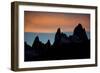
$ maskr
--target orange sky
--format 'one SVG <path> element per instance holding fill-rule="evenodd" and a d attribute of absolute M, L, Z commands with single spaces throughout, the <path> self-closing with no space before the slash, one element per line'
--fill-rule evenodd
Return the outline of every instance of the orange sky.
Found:
<path fill-rule="evenodd" d="M 24 28 L 25 28 L 24 31 L 27 32 L 42 32 L 46 33 L 55 32 L 58 30 L 56 29 L 60 27 L 63 32 L 72 32 L 74 29 L 78 24 L 79 23 L 83 24 L 81 25 L 87 30 L 85 31 L 89 31 L 90 29 L 90 15 L 88 14 L 79 14 L 65 13 L 58 13 L 44 12 L 39 12 L 29 11 L 25 11 L 24 14 L 24 25 L 25 23 Z"/>

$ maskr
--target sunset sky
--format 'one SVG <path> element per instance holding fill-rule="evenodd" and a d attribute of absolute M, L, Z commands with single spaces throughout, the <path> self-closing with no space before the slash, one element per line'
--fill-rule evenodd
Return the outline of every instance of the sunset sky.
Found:
<path fill-rule="evenodd" d="M 90 31 L 90 15 L 88 14 L 81 14 L 67 13 L 61 13 L 47 12 L 39 12 L 29 11 L 25 11 L 24 14 L 24 31 L 27 32 L 34 32 L 47 33 L 56 32 L 58 28 L 61 28 L 62 32 L 73 32 L 74 28 L 79 24 L 77 23 L 81 23 L 82 25 L 86 30 L 86 31 Z"/>

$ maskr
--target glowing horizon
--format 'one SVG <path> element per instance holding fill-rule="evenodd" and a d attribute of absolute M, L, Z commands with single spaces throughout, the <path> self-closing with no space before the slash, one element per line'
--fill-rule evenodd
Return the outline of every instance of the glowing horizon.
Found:
<path fill-rule="evenodd" d="M 47 12 L 39 12 L 29 11 L 25 11 L 24 14 L 24 30 L 25 32 L 29 32 L 44 33 L 51 33 L 56 32 L 58 28 L 61 28 L 61 31 L 64 32 L 73 32 L 74 28 L 80 23 L 82 24 L 83 28 L 85 28 L 85 29 L 88 33 L 90 30 L 90 15 L 88 14 L 82 14 L 68 13 L 61 13 Z"/>

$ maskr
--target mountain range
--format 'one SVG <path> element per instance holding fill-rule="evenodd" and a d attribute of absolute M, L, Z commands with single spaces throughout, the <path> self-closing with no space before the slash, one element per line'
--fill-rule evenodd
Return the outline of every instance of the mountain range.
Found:
<path fill-rule="evenodd" d="M 74 29 L 73 34 L 69 36 L 68 37 L 65 33 L 61 32 L 61 30 L 62 29 L 58 28 L 56 33 L 55 34 L 54 42 L 55 43 L 51 44 L 49 38 L 48 40 L 45 44 L 41 41 L 40 40 L 38 36 L 36 36 L 34 41 L 33 42 L 32 46 L 28 45 L 27 42 L 24 42 L 24 61 L 37 61 L 52 60 L 60 60 L 65 59 L 63 60 L 68 59 L 79 59 L 90 58 L 90 39 L 88 39 L 85 28 L 83 28 L 81 24 L 78 24 Z"/>

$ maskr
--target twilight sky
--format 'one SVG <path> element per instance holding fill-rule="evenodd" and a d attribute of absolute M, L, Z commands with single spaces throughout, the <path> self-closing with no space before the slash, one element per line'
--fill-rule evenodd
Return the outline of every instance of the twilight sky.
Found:
<path fill-rule="evenodd" d="M 59 27 L 60 27 L 62 32 L 73 32 L 74 28 L 79 24 L 77 23 L 81 23 L 82 25 L 86 30 L 86 31 L 90 31 L 90 15 L 88 14 L 81 14 L 67 13 L 57 13 L 51 12 L 53 13 L 49 12 L 39 12 L 29 11 L 25 11 L 24 14 L 24 31 L 27 32 L 36 32 L 45 33 L 56 32 Z"/>

